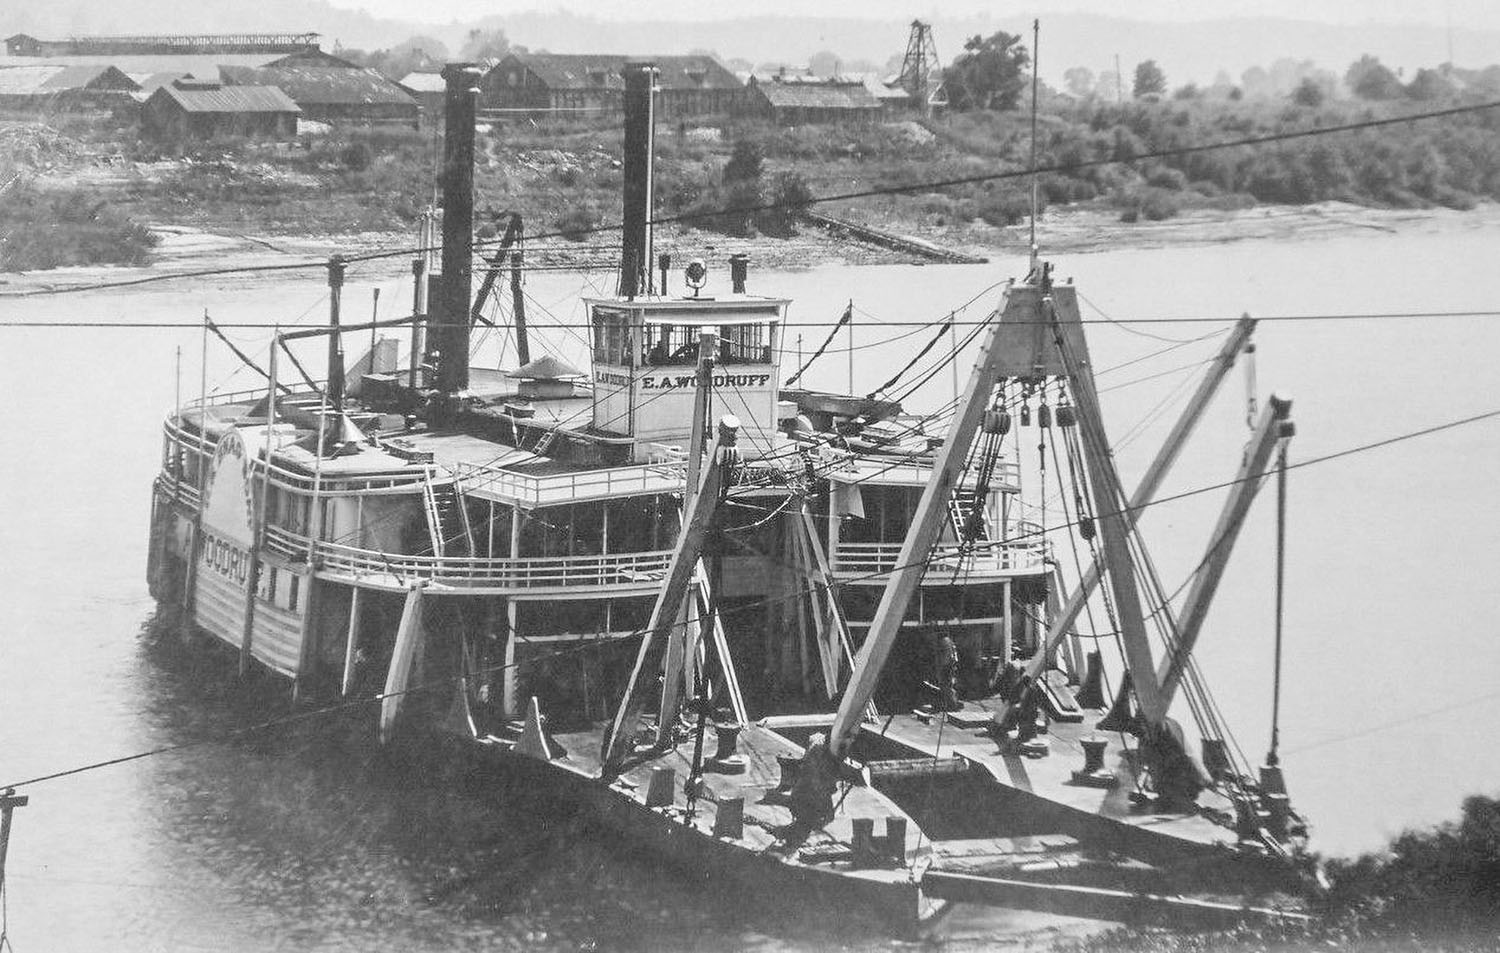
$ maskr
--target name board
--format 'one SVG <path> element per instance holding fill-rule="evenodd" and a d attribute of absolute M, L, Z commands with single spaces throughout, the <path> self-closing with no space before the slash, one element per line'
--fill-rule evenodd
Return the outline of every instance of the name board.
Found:
<path fill-rule="evenodd" d="M 664 390 L 693 389 L 698 386 L 698 374 L 681 375 L 653 373 L 637 378 L 642 390 Z M 713 388 L 766 388 L 771 380 L 770 373 L 722 373 L 713 375 L 709 380 Z M 628 376 L 611 372 L 595 371 L 595 382 L 617 386 L 628 386 L 630 380 Z"/>

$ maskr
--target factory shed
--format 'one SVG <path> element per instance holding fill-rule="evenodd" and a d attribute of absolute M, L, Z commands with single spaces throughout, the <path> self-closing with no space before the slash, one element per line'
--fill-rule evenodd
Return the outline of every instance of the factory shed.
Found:
<path fill-rule="evenodd" d="M 744 89 L 738 77 L 709 55 L 631 56 L 608 54 L 583 54 L 511 53 L 500 60 L 484 77 L 482 88 L 484 108 L 500 113 L 516 113 L 534 116 L 617 116 L 623 111 L 623 70 L 627 62 L 648 62 L 658 67 L 656 114 L 667 121 L 691 117 L 729 114 L 738 108 Z"/>
<path fill-rule="evenodd" d="M 141 124 L 144 135 L 162 140 L 179 142 L 229 136 L 240 136 L 257 139 L 290 139 L 295 137 L 299 112 L 297 105 L 279 88 L 260 86 L 225 86 L 218 83 L 189 80 L 178 80 L 156 90 L 141 107 Z"/>
<path fill-rule="evenodd" d="M 774 76 L 764 80 L 752 78 L 747 85 L 742 114 L 767 119 L 782 126 L 847 122 L 868 122 L 878 120 L 882 112 L 881 103 L 861 81 Z"/>

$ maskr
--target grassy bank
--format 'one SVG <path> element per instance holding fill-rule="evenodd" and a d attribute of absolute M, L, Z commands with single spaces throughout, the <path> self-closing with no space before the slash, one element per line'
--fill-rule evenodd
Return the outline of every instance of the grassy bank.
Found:
<path fill-rule="evenodd" d="M 1191 146 L 1369 120 L 1449 103 L 1406 104 L 1334 102 L 1317 107 L 1206 99 L 1114 104 L 1058 99 L 1040 117 L 1039 156 L 1042 207 L 1092 210 L 1126 224 L 1167 220 L 1184 211 L 1340 201 L 1381 208 L 1470 207 L 1482 199 L 1500 199 L 1500 119 L 1492 111 L 1264 145 L 1142 158 Z M 1030 205 L 1028 180 L 1020 177 L 929 188 L 924 183 L 1025 171 L 1030 153 L 1029 121 L 1020 113 L 979 111 L 930 120 L 786 129 L 735 120 L 663 127 L 659 134 L 658 189 L 659 212 L 725 234 L 788 237 L 797 231 L 796 217 L 777 211 L 725 215 L 723 209 L 901 186 L 910 191 L 820 205 L 823 211 L 957 245 L 992 246 L 1006 243 L 1005 229 L 1023 221 Z M 227 234 L 326 235 L 410 229 L 434 196 L 437 137 L 430 131 L 340 131 L 281 144 L 231 140 L 168 149 L 140 139 L 134 127 L 92 118 L 9 125 L 11 140 L 31 138 L 42 147 L 10 150 L 19 169 L 35 176 L 39 188 L 86 188 L 93 199 L 129 221 L 189 226 Z M 492 212 L 520 211 L 530 233 L 563 232 L 580 238 L 619 217 L 621 134 L 615 122 L 555 122 L 504 125 L 481 131 L 475 181 L 482 231 Z M 81 240 L 90 253 L 113 253 Z"/>
<path fill-rule="evenodd" d="M 1460 820 L 1426 830 L 1409 831 L 1395 838 L 1387 849 L 1350 860 L 1335 860 L 1324 865 L 1330 888 L 1318 902 L 1319 923 L 1305 930 L 1267 928 L 1196 934 L 1126 928 L 1106 933 L 1063 947 L 1070 953 L 1193 953 L 1323 949 L 1457 953 L 1500 950 L 1500 799 L 1474 795 L 1463 802 Z"/>
<path fill-rule="evenodd" d="M 52 269 L 65 266 L 101 264 L 138 265 L 147 263 L 158 238 L 145 226 L 128 218 L 105 202 L 80 189 L 43 190 L 17 183 L 6 192 L 0 204 L 0 271 L 14 272 Z"/>

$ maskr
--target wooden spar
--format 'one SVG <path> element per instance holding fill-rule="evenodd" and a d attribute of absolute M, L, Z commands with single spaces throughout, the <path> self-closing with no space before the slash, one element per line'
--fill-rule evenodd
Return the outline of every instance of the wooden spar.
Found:
<path fill-rule="evenodd" d="M 348 332 L 410 325 L 421 321 L 423 316 L 415 314 L 398 318 L 385 319 L 349 325 L 316 327 L 279 333 L 282 342 Z"/>
<path fill-rule="evenodd" d="M 1281 442 L 1290 438 L 1290 400 L 1273 394 L 1267 402 L 1210 540 L 1204 561 L 1195 574 L 1177 623 L 1175 643 L 1157 672 L 1164 703 L 1169 705 L 1183 677 L 1208 610 L 1248 510 L 1258 490 L 1273 452 Z"/>
<path fill-rule="evenodd" d="M 516 213 L 510 213 L 510 220 L 494 254 L 491 258 L 479 289 L 474 295 L 469 310 L 469 319 L 473 324 L 483 320 L 482 310 L 485 302 L 493 290 L 509 253 L 519 234 L 520 216 Z M 527 363 L 527 359 L 522 358 L 521 364 Z"/>
<path fill-rule="evenodd" d="M 1241 317 L 1229 334 L 1213 362 L 1142 478 L 1131 498 L 1126 518 L 1133 525 L 1140 509 L 1150 503 L 1223 382 L 1248 344 L 1256 323 L 1254 319 L 1246 315 Z M 1039 677 L 1058 645 L 1073 627 L 1079 615 L 1101 578 L 1101 564 L 1095 558 L 1058 614 L 1053 618 L 1039 651 L 1027 663 L 1026 674 L 1033 683 Z M 1002 719 L 1010 712 L 1008 704 L 996 712 L 996 719 Z"/>
<path fill-rule="evenodd" d="M 999 321 L 990 328 L 922 496 L 868 632 L 857 657 L 827 740 L 829 752 L 839 759 L 847 755 L 899 630 L 908 604 L 926 570 L 926 557 L 948 518 L 948 502 L 962 470 L 997 381 L 997 343 L 1005 320 L 1035 322 L 1038 314 L 1038 290 L 1028 285 L 1008 288 L 1001 303 Z"/>
<path fill-rule="evenodd" d="M 379 726 L 379 739 L 381 744 L 388 744 L 393 736 L 395 724 L 410 689 L 410 680 L 415 658 L 423 637 L 422 611 L 424 583 L 411 584 L 407 593 L 393 649 L 392 657 L 381 699 Z"/>
<path fill-rule="evenodd" d="M 1166 714 L 1147 637 L 1129 540 L 1132 525 L 1120 503 L 1123 498 L 1105 430 L 1076 301 L 1076 293 L 1072 287 L 1055 288 L 1044 298 L 1043 309 L 1050 320 L 1075 403 L 1079 430 L 1092 492 L 1104 560 L 1109 576 L 1126 663 L 1132 675 L 1135 694 L 1148 727 L 1160 725 Z"/>
<path fill-rule="evenodd" d="M 704 543 L 717 508 L 721 485 L 726 475 L 726 458 L 735 446 L 739 421 L 732 415 L 726 415 L 720 422 L 718 435 L 699 492 L 693 496 L 684 514 L 683 527 L 643 638 L 625 694 L 605 735 L 601 750 L 605 773 L 613 772 L 630 749 L 643 699 L 646 677 L 660 646 L 673 637 L 680 606 L 698 566 Z M 668 677 L 663 680 L 663 696 L 681 689 L 675 678 Z"/>

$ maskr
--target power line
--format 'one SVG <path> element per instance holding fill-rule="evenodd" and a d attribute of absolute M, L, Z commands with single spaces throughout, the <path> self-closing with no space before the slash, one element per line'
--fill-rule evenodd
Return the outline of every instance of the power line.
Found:
<path fill-rule="evenodd" d="M 470 672 L 396 692 L 355 699 L 231 730 L 224 736 L 160 746 L 131 754 L 94 762 L 3 785 L 19 788 L 206 744 L 211 744 L 375 702 L 448 684 L 476 675 L 522 665 L 518 661 L 490 667 L 480 672 Z M 1289 464 L 1287 470 L 1312 466 L 1494 418 L 1500 417 L 1498 408 Z M 1264 473 L 1247 476 L 1155 499 L 1132 509 L 1136 512 L 1152 507 L 1232 486 L 1242 482 L 1263 479 Z M 551 652 L 548 658 L 594 648 L 601 644 L 648 634 L 644 629 L 618 637 L 583 641 L 576 646 Z M 880 578 L 907 567 L 896 566 L 852 579 L 834 583 L 829 588 L 842 588 L 856 582 Z M 1005 542 L 1011 542 L 1062 530 L 1079 524 L 1074 520 L 1021 535 Z M 745 612 L 775 602 L 778 597 L 752 601 L 727 612 Z M 780 599 L 801 598 L 805 590 L 799 590 Z M 930 554 L 912 565 L 923 565 L 931 562 Z M 683 622 L 668 627 L 668 631 L 687 624 Z"/>
<path fill-rule="evenodd" d="M 1299 314 L 1255 316 L 1258 323 L 1328 321 L 1365 321 L 1500 318 L 1500 309 Z M 83 320 L 23 320 L 19 321 L 0 321 L 0 328 L 60 328 L 161 330 L 166 329 L 202 329 L 201 321 L 150 321 L 136 322 L 112 320 L 94 322 Z M 1136 318 L 1078 318 L 1081 324 L 1149 325 L 1180 324 L 1220 324 L 1233 322 L 1236 317 L 1196 316 Z M 286 324 L 269 322 L 215 322 L 222 329 L 255 329 L 272 330 Z M 922 329 L 933 325 L 932 321 L 887 321 L 880 324 L 884 327 Z M 828 328 L 829 322 L 779 322 L 781 328 Z M 1041 325 L 1052 326 L 1048 319 L 1007 320 L 1005 324 L 1016 326 Z M 545 325 L 562 329 L 591 329 L 594 325 L 584 322 Z M 985 326 L 985 320 L 953 321 L 956 327 Z M 512 324 L 496 321 L 496 328 L 511 328 Z"/>
<path fill-rule="evenodd" d="M 661 225 L 786 208 L 797 209 L 823 203 L 945 189 L 950 187 L 1016 179 L 1038 174 L 1067 173 L 1094 168 L 1189 155 L 1218 150 L 1265 145 L 1325 135 L 1381 128 L 1405 123 L 1440 119 L 1500 108 L 1500 100 L 1389 117 L 1185 146 L 1146 151 L 1127 158 L 1105 158 L 913 183 L 883 186 L 813 197 L 797 202 L 767 202 L 707 211 L 697 211 L 653 218 L 650 225 Z M 0 298 L 16 298 L 73 293 L 139 285 L 183 278 L 220 276 L 238 273 L 286 271 L 326 267 L 326 259 L 268 265 L 230 267 L 143 277 L 64 288 L 39 289 L 3 294 Z M 350 264 L 421 254 L 425 249 L 416 246 L 343 256 Z M 609 223 L 587 228 L 528 236 L 530 241 L 621 231 L 624 223 Z M 470 241 L 471 251 L 498 244 L 502 238 Z"/>

